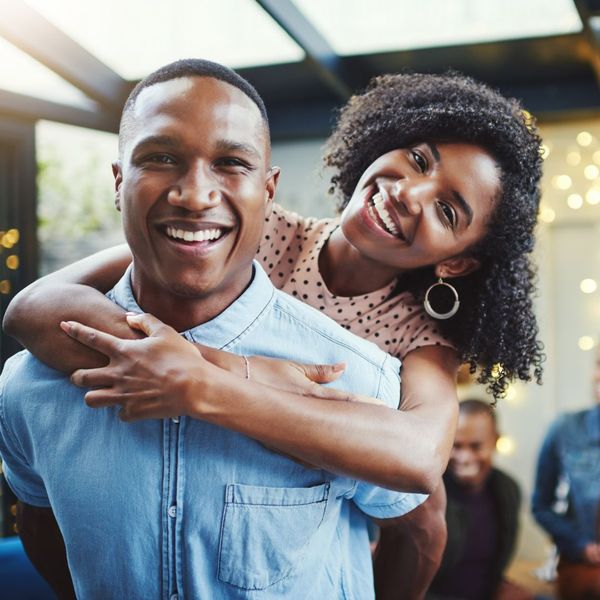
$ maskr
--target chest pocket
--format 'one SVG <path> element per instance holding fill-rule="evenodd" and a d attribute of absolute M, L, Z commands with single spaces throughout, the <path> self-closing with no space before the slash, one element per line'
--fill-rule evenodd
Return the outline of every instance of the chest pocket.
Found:
<path fill-rule="evenodd" d="M 307 488 L 274 488 L 233 484 L 227 485 L 220 540 L 218 574 L 219 580 L 247 590 L 263 590 L 293 574 L 297 567 L 302 565 L 304 555 L 315 541 L 317 532 L 324 519 L 331 485 L 327 483 Z"/>

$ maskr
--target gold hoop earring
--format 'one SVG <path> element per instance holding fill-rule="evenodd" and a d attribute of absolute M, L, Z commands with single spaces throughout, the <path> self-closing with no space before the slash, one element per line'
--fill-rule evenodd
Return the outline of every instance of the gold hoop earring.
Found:
<path fill-rule="evenodd" d="M 446 282 L 440 277 L 437 282 L 433 284 L 427 289 L 423 303 L 426 313 L 430 316 L 436 319 L 443 320 L 449 319 L 456 314 L 459 308 L 460 304 L 458 293 L 456 289 L 450 284 Z M 454 296 L 454 303 L 451 309 L 445 313 L 440 313 L 434 310 L 431 305 L 429 299 L 429 295 L 432 289 L 438 286 L 444 286 L 450 289 Z"/>

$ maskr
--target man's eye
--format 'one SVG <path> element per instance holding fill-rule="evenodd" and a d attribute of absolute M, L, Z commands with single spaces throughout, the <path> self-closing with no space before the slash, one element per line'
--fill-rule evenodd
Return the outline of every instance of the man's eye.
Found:
<path fill-rule="evenodd" d="M 238 158 L 232 157 L 225 157 L 217 161 L 220 166 L 227 167 L 237 167 L 247 169 L 251 168 L 246 162 Z"/>
<path fill-rule="evenodd" d="M 170 155 L 166 154 L 156 154 L 149 156 L 147 160 L 150 162 L 162 164 L 175 164 L 175 160 Z"/>
<path fill-rule="evenodd" d="M 456 213 L 454 209 L 451 205 L 441 202 L 438 204 L 441 215 L 442 214 L 443 218 L 450 227 L 453 228 L 456 226 L 457 216 L 456 218 Z"/>
<path fill-rule="evenodd" d="M 421 173 L 424 173 L 428 167 L 428 163 L 426 158 L 422 154 L 417 151 L 413 150 L 411 153 L 414 161 L 418 168 Z"/>

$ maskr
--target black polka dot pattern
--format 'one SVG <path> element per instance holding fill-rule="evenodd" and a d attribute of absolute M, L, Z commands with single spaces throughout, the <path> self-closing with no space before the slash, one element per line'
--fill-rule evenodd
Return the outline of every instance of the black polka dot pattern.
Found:
<path fill-rule="evenodd" d="M 338 225 L 337 219 L 305 219 L 276 205 L 265 226 L 265 236 L 257 257 L 276 287 L 316 308 L 352 332 L 379 345 L 384 350 L 401 358 L 415 348 L 426 345 L 441 345 L 453 347 L 451 343 L 443 337 L 431 319 L 425 314 L 423 309 L 408 292 L 389 298 L 394 286 L 394 281 L 384 288 L 362 296 L 348 297 L 336 296 L 329 291 L 318 270 L 318 259 L 320 251 Z"/>

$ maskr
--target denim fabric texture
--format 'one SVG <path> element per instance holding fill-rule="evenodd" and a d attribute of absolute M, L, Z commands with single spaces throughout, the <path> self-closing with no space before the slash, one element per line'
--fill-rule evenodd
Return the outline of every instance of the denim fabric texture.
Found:
<path fill-rule="evenodd" d="M 0 447 L 7 479 L 20 500 L 38 506 L 51 506 L 66 540 L 69 563 L 78 596 L 87 599 L 276 599 L 305 600 L 315 598 L 366 600 L 374 597 L 366 515 L 384 518 L 403 515 L 423 501 L 424 495 L 394 492 L 318 469 L 310 469 L 267 449 L 250 437 L 189 417 L 121 423 L 114 408 L 92 410 L 83 403 L 83 391 L 70 384 L 69 380 L 23 351 L 7 362 L 0 381 Z M 383 399 L 391 410 L 397 407 L 400 391 L 399 362 L 369 343 L 359 339 L 313 309 L 274 289 L 261 267 L 255 264 L 253 282 L 240 298 L 216 318 L 183 334 L 186 338 L 241 354 L 258 354 L 318 363 L 345 361 L 347 369 L 335 386 Z M 109 295 L 118 304 L 129 311 L 140 311 L 131 292 L 129 271 Z"/>
<path fill-rule="evenodd" d="M 598 519 L 600 504 L 600 405 L 591 409 L 574 413 L 561 415 L 550 427 L 541 449 L 538 461 L 535 487 L 532 500 L 532 511 L 539 524 L 551 535 L 561 554 L 571 561 L 581 561 L 583 549 L 589 543 L 598 541 Z M 563 477 L 569 484 L 568 504 L 569 508 L 565 514 L 559 514 L 553 510 L 556 486 Z"/>

